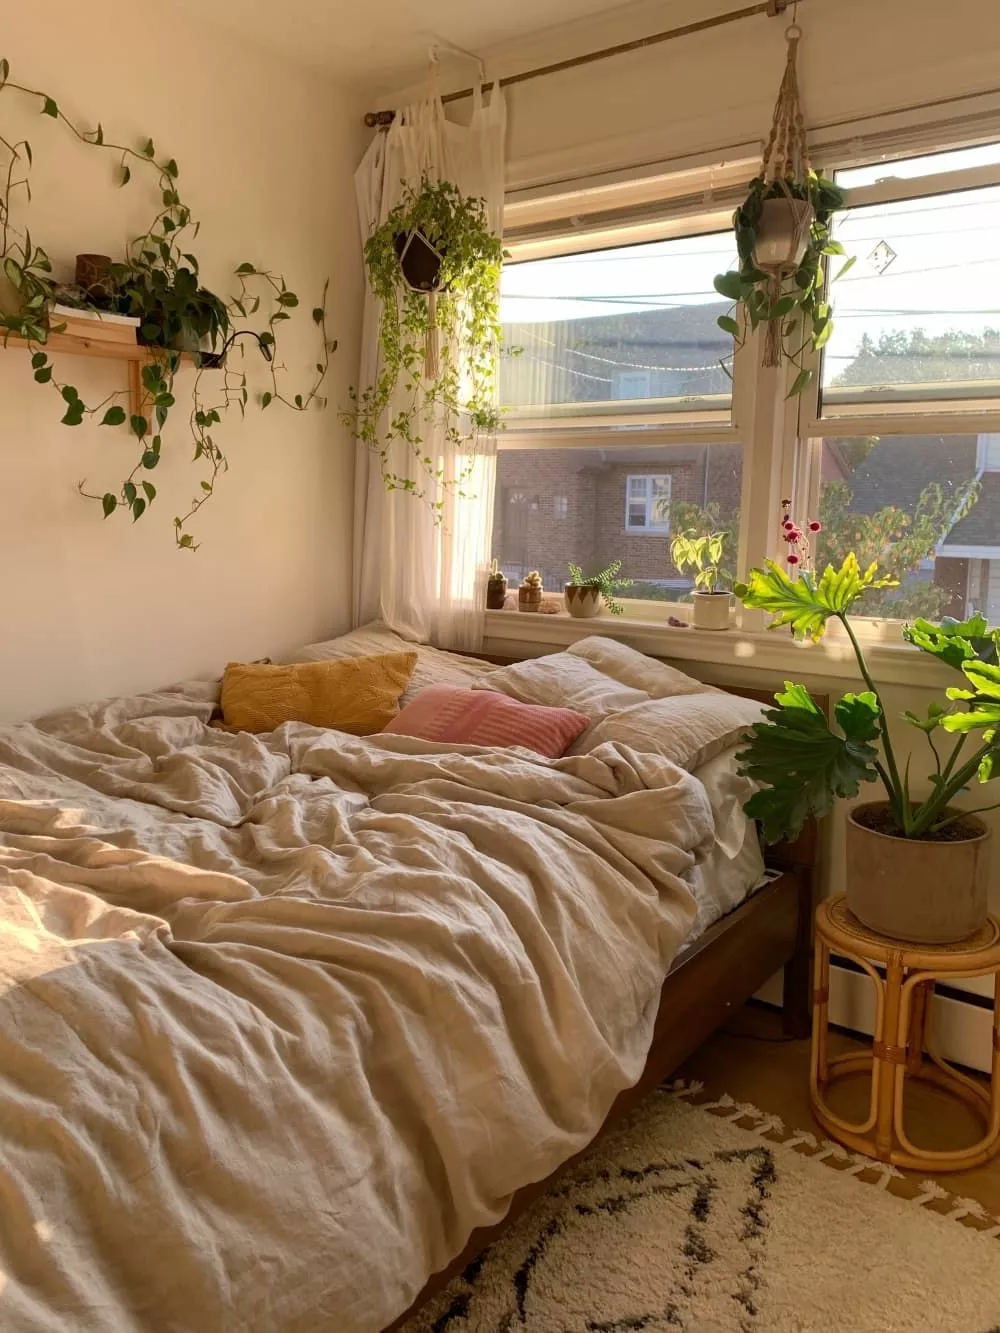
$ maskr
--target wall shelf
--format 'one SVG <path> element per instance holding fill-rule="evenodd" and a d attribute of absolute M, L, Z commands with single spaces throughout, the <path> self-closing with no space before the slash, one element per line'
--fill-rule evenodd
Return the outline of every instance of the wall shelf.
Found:
<path fill-rule="evenodd" d="M 160 349 L 154 349 L 137 343 L 119 342 L 72 333 L 52 333 L 44 344 L 26 340 L 13 333 L 0 340 L 0 346 L 34 352 L 45 351 L 127 362 L 130 415 L 144 415 L 143 406 L 146 394 L 142 381 L 142 367 L 154 362 Z M 182 364 L 198 365 L 195 354 L 182 352 L 180 356 Z"/>

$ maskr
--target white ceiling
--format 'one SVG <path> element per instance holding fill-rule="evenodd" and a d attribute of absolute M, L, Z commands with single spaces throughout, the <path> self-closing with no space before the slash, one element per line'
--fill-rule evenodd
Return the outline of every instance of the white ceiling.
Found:
<path fill-rule="evenodd" d="M 358 88 L 393 87 L 426 70 L 428 47 L 437 37 L 476 52 L 556 26 L 608 12 L 607 0 L 488 0 L 360 0 L 254 0 L 172 0 L 202 20 L 206 19 L 300 62 L 323 70 Z"/>

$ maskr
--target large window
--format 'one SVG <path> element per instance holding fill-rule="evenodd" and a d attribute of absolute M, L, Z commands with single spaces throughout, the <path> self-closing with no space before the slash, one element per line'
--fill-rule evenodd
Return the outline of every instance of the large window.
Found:
<path fill-rule="evenodd" d="M 734 263 L 732 232 L 720 230 L 720 216 L 688 198 L 665 239 L 633 243 L 607 225 L 595 231 L 595 249 L 568 219 L 565 253 L 553 253 L 552 228 L 503 271 L 502 306 L 506 350 L 500 382 L 508 426 L 501 442 L 494 510 L 494 551 L 511 580 L 537 567 L 550 591 L 559 591 L 571 562 L 593 572 L 620 558 L 632 616 L 663 618 L 648 602 L 683 600 L 692 584 L 670 564 L 670 538 L 679 531 L 726 531 L 729 571 L 785 555 L 779 536 L 779 499 L 793 497 L 796 514 L 821 519 L 816 562 L 839 561 L 850 550 L 881 565 L 899 584 L 869 596 L 862 608 L 874 634 L 893 619 L 983 612 L 1000 625 L 1000 143 L 877 161 L 824 162 L 848 194 L 834 232 L 855 264 L 831 290 L 836 332 L 814 364 L 814 385 L 798 400 L 783 399 L 789 383 L 761 368 L 760 348 L 752 336 L 737 354 L 715 322 L 730 306 L 714 293 L 713 277 Z M 743 618 L 750 629 L 764 621 L 759 614 Z M 864 153 L 853 141 L 843 153 Z"/>

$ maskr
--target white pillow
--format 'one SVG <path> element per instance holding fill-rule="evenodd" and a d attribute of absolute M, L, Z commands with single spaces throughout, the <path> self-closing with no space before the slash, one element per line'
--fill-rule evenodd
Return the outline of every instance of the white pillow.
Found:
<path fill-rule="evenodd" d="M 601 719 L 588 729 L 570 749 L 569 754 L 588 752 L 603 742 L 612 741 L 639 752 L 661 755 L 691 772 L 739 741 L 753 723 L 761 720 L 765 706 L 747 698 L 714 690 L 668 698 L 649 699 Z"/>
<path fill-rule="evenodd" d="M 680 695 L 716 692 L 716 688 L 695 679 L 675 668 L 647 656 L 616 640 L 601 636 L 592 636 L 577 642 L 567 650 L 569 655 L 584 659 L 605 675 L 625 685 L 641 691 L 649 698 L 662 698 Z"/>
<path fill-rule="evenodd" d="M 566 651 L 528 660 L 494 670 L 480 680 L 474 688 L 496 689 L 526 703 L 573 708 L 596 720 L 655 698 L 717 692 L 714 688 L 692 678 L 677 669 L 652 659 L 617 641 L 600 636 L 592 636 L 577 642 Z"/>
<path fill-rule="evenodd" d="M 596 719 L 646 701 L 650 698 L 645 691 L 625 684 L 606 674 L 581 657 L 564 652 L 527 660 L 493 670 L 476 682 L 474 688 L 496 690 L 525 703 L 569 708 Z"/>

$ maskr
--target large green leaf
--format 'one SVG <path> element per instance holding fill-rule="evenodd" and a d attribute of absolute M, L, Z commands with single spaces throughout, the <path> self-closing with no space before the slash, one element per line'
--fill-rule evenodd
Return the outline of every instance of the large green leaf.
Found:
<path fill-rule="evenodd" d="M 949 688 L 947 694 L 950 699 L 969 702 L 968 711 L 951 713 L 941 719 L 941 724 L 948 732 L 961 733 L 984 729 L 988 732 L 1000 727 L 1000 666 L 976 660 L 963 662 L 962 670 L 971 685 L 972 689 Z M 990 740 L 992 736 L 988 735 L 983 739 Z"/>
<path fill-rule="evenodd" d="M 775 617 L 769 628 L 791 626 L 794 637 L 820 640 L 829 617 L 846 612 L 868 589 L 895 586 L 895 580 L 878 576 L 877 566 L 874 562 L 862 573 L 855 554 L 849 552 L 839 570 L 829 564 L 817 581 L 813 574 L 805 573 L 794 579 L 774 561 L 766 560 L 764 569 L 755 568 L 750 571 L 747 584 L 734 584 L 734 591 L 746 607 L 763 609 Z"/>
<path fill-rule="evenodd" d="M 760 821 L 765 842 L 770 843 L 797 836 L 808 816 L 826 816 L 836 798 L 856 795 L 862 783 L 876 780 L 877 741 L 880 734 L 880 717 L 877 699 L 871 692 L 845 695 L 836 706 L 835 718 L 844 735 L 836 734 L 805 686 L 786 682 L 784 692 L 775 696 L 778 708 L 766 711 L 767 722 L 755 723 L 747 747 L 737 755 L 741 773 L 765 785 L 745 805 L 746 814 Z"/>
<path fill-rule="evenodd" d="M 964 662 L 975 660 L 996 663 L 998 659 L 998 645 L 1000 630 L 991 630 L 985 616 L 978 614 L 962 622 L 947 616 L 938 624 L 919 618 L 911 625 L 905 625 L 902 632 L 904 640 L 960 671 Z"/>

